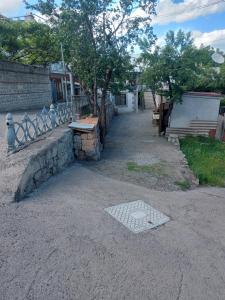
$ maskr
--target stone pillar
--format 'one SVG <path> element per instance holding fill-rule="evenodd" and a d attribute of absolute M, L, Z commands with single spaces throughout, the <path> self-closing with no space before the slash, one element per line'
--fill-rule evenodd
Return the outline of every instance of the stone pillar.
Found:
<path fill-rule="evenodd" d="M 51 122 L 52 129 L 53 129 L 57 126 L 56 121 L 56 112 L 53 104 L 51 104 L 50 107 L 50 111 L 49 111 Z"/>
<path fill-rule="evenodd" d="M 7 140 L 8 148 L 8 152 L 11 151 L 15 150 L 15 143 L 16 139 L 14 123 L 12 114 L 10 113 L 8 113 L 6 117 L 7 133 Z"/>

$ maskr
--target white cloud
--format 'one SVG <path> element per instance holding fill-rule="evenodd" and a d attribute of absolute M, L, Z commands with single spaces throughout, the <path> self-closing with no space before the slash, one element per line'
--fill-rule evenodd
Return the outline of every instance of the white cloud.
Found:
<path fill-rule="evenodd" d="M 204 16 L 218 12 L 225 11 L 225 1 L 221 0 L 185 0 L 179 3 L 175 3 L 171 0 L 160 0 L 156 8 L 157 16 L 153 17 L 152 24 L 160 24 L 158 25 L 167 24 L 172 22 L 181 23 L 190 20 L 194 19 L 200 16 Z"/>
<path fill-rule="evenodd" d="M 192 33 L 193 39 L 194 37 L 194 42 L 197 47 L 200 47 L 202 44 L 206 46 L 210 45 L 214 47 L 214 48 L 218 48 L 224 51 L 225 51 L 225 29 L 220 29 L 222 30 L 215 30 L 210 32 L 206 32 L 194 31 Z"/>
<path fill-rule="evenodd" d="M 210 32 L 192 31 L 192 36 L 194 40 L 194 45 L 195 43 L 196 47 L 200 47 L 201 45 L 208 46 L 210 45 L 211 46 L 215 48 L 219 48 L 219 49 L 224 51 L 225 53 L 225 29 L 220 29 L 222 30 L 215 30 Z M 165 45 L 165 35 L 163 35 L 158 37 L 156 44 L 161 47 Z"/>
<path fill-rule="evenodd" d="M 0 14 L 8 14 L 17 12 L 22 4 L 22 0 L 0 0 Z"/>

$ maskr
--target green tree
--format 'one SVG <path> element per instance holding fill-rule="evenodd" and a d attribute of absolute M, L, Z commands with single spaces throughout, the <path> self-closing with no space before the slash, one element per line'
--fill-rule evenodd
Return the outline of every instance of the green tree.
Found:
<path fill-rule="evenodd" d="M 102 91 L 100 112 L 102 139 L 105 135 L 105 104 L 107 92 L 110 88 L 115 88 L 118 82 L 120 86 L 125 73 L 130 71 L 130 58 L 128 53 L 128 49 L 133 47 L 139 39 L 140 35 L 144 34 L 151 41 L 154 37 L 151 24 L 151 16 L 154 12 L 157 0 L 138 0 L 134 1 L 128 0 L 122 0 L 118 1 L 110 0 L 62 0 L 60 7 L 55 0 L 39 0 L 33 5 L 28 5 L 28 7 L 39 11 L 48 17 L 52 27 L 59 32 L 60 38 L 63 43 L 65 51 L 65 59 L 71 66 L 79 77 L 85 91 L 93 95 L 94 108 L 96 114 L 97 102 L 96 91 L 99 87 Z M 134 13 L 139 9 L 143 12 L 139 17 Z"/>
<path fill-rule="evenodd" d="M 179 30 L 176 35 L 173 31 L 170 31 L 166 34 L 165 45 L 161 47 L 156 47 L 156 49 L 152 51 L 151 46 L 146 40 L 142 41 L 140 45 L 143 51 L 140 60 L 144 66 L 142 76 L 142 82 L 152 89 L 152 94 L 158 93 L 164 95 L 170 103 L 170 106 L 167 114 L 164 119 L 165 123 L 164 126 L 167 126 L 169 117 L 173 107 L 173 102 L 182 102 L 182 94 L 187 91 L 223 91 L 225 83 L 223 77 L 225 74 L 225 67 L 221 66 L 221 72 L 219 73 L 214 62 L 211 57 L 215 50 L 210 47 L 202 47 L 198 48 L 194 46 L 191 33 L 184 33 L 183 31 Z"/>
<path fill-rule="evenodd" d="M 152 90 L 151 91 L 155 108 L 157 107 L 156 102 L 156 93 L 160 91 L 161 90 L 163 86 L 162 82 L 160 66 L 160 56 L 159 49 L 157 46 L 153 52 L 149 52 L 145 51 L 138 60 L 138 62 L 143 72 L 141 74 L 140 79 L 140 83 L 141 83 Z M 147 46 L 148 49 L 149 47 L 146 40 L 142 42 L 141 49 L 144 45 L 144 49 Z"/>
<path fill-rule="evenodd" d="M 225 63 L 223 63 L 220 68 L 220 75 L 219 73 L 220 79 L 221 89 L 224 95 L 225 93 Z"/>
<path fill-rule="evenodd" d="M 4 59 L 8 60 L 15 61 L 27 64 L 43 64 L 45 65 L 51 62 L 57 62 L 60 58 L 60 45 L 57 39 L 57 35 L 53 31 L 49 25 L 41 23 L 35 21 L 20 21 L 0 20 L 0 59 Z"/>
<path fill-rule="evenodd" d="M 222 83 L 220 78 L 223 73 L 223 66 L 221 69 L 221 76 L 216 67 L 218 67 L 213 61 L 211 57 L 214 51 L 210 46 L 198 48 L 194 46 L 193 41 L 191 37 L 191 33 L 184 33 L 183 31 L 179 30 L 176 35 L 173 31 L 169 31 L 166 36 L 165 45 L 161 47 L 157 47 L 156 50 L 152 51 L 147 47 L 147 43 L 141 45 L 144 50 L 140 60 L 145 64 L 142 77 L 144 82 L 151 87 L 154 91 L 161 90 L 162 84 L 166 84 L 167 88 L 163 93 L 171 103 L 176 102 L 180 102 L 183 93 L 190 90 L 199 91 L 220 91 Z"/>

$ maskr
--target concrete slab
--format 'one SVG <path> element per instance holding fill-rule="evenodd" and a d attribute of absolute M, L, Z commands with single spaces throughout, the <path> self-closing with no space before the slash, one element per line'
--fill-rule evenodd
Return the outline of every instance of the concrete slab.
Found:
<path fill-rule="evenodd" d="M 134 134 L 126 115 L 119 120 L 107 139 L 104 167 L 88 168 L 84 165 L 76 164 L 61 174 L 52 178 L 23 202 L 0 206 L 0 300 L 18 300 L 31 299 L 59 300 L 63 299 L 84 300 L 98 299 L 107 300 L 211 300 L 224 300 L 225 290 L 225 227 L 224 223 L 225 207 L 225 188 L 199 188 L 187 192 L 177 191 L 169 192 L 168 181 L 163 181 L 167 191 L 157 191 L 142 177 L 138 177 L 129 181 L 127 174 L 123 175 L 123 169 L 118 166 L 135 153 L 159 153 L 160 159 L 165 159 L 172 169 L 180 166 L 175 147 L 156 137 L 156 143 L 142 143 L 151 130 L 144 122 L 150 117 L 141 115 L 131 116 L 139 121 L 139 126 Z M 140 233 L 135 235 L 104 212 L 104 208 L 121 204 L 121 199 L 125 202 L 135 201 L 140 199 L 170 217 L 171 221 L 155 230 Z M 144 134 L 137 138 L 140 132 Z"/>

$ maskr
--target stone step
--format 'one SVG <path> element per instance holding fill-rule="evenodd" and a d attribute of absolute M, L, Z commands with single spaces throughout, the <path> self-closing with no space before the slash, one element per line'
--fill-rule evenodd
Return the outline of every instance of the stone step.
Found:
<path fill-rule="evenodd" d="M 205 120 L 191 120 L 191 123 L 204 123 L 213 124 L 217 123 L 217 121 Z"/>
<path fill-rule="evenodd" d="M 166 133 L 167 137 L 170 134 L 177 134 L 179 137 L 183 137 L 187 135 L 191 135 L 196 136 L 200 135 L 204 136 L 208 136 L 209 130 L 204 128 L 199 129 L 191 128 L 167 128 Z"/>
<path fill-rule="evenodd" d="M 210 129 L 206 128 L 167 128 L 167 131 L 172 133 L 173 132 L 208 132 L 211 128 Z"/>
<path fill-rule="evenodd" d="M 190 122 L 190 127 L 193 128 L 201 128 L 214 129 L 217 127 L 217 121 L 204 121 L 194 120 Z"/>

